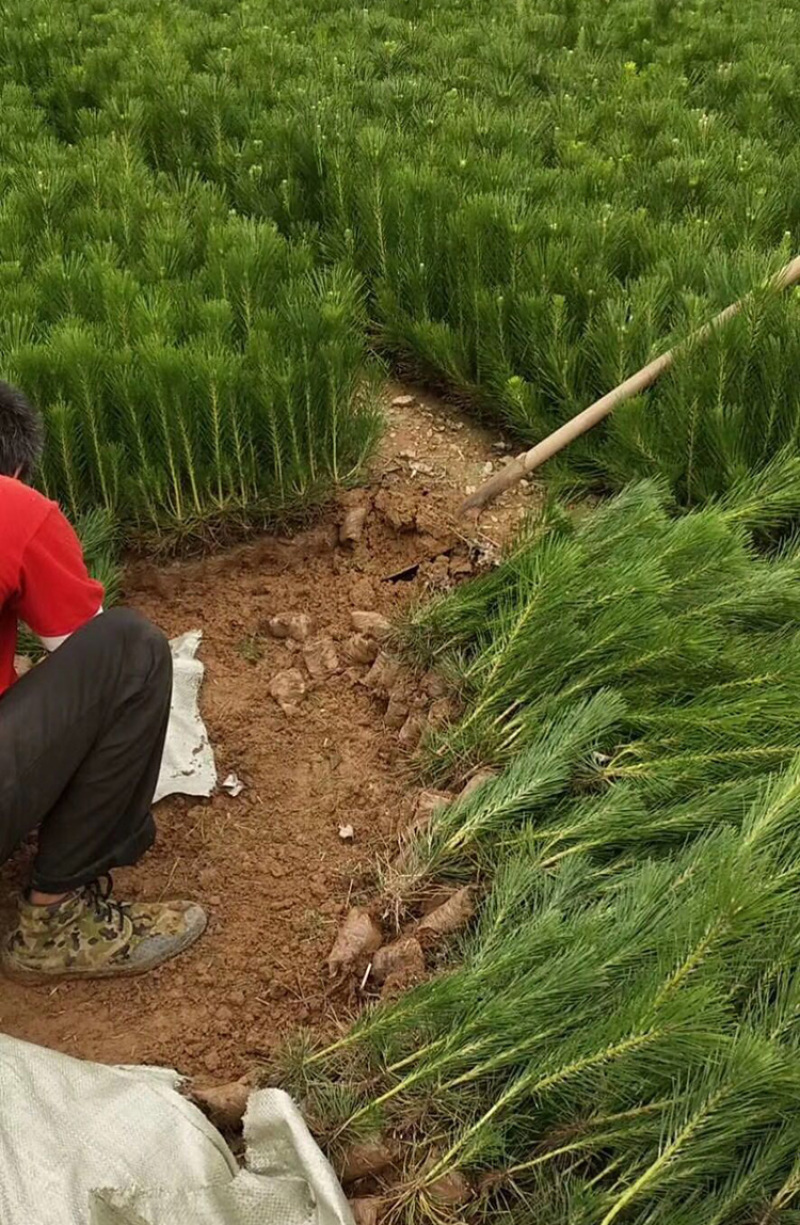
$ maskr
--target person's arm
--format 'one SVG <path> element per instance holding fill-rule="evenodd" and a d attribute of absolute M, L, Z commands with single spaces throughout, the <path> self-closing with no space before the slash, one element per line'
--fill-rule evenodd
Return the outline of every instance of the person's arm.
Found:
<path fill-rule="evenodd" d="M 28 545 L 22 559 L 19 595 L 15 605 L 17 614 L 41 640 L 46 650 L 54 651 L 72 634 L 102 611 L 104 593 L 101 585 L 89 576 L 77 535 L 61 512 L 54 507 Z"/>

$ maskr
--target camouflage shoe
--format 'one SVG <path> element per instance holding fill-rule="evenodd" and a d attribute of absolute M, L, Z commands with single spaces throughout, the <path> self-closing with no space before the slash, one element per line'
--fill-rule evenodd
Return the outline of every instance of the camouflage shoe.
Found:
<path fill-rule="evenodd" d="M 109 876 L 104 883 L 98 881 L 70 894 L 62 901 L 52 906 L 36 906 L 25 900 L 20 901 L 17 927 L 6 940 L 2 956 L 3 969 L 11 978 L 28 981 L 45 981 L 55 978 L 94 978 L 142 974 L 172 958 L 193 944 L 205 930 L 208 917 L 199 905 L 187 902 L 145 903 L 123 903 L 110 899 L 111 881 Z"/>

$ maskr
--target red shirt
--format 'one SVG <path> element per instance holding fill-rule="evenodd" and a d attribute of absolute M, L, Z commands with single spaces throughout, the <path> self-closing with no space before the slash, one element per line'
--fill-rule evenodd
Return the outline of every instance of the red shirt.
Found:
<path fill-rule="evenodd" d="M 15 680 L 14 663 L 18 620 L 24 621 L 36 635 L 44 639 L 56 639 L 68 636 L 94 617 L 102 606 L 104 588 L 89 577 L 78 538 L 57 505 L 17 480 L 0 476 L 0 696 Z"/>

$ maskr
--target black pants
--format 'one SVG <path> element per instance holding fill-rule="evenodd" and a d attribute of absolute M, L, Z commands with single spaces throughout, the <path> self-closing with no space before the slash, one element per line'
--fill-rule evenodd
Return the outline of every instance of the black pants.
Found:
<path fill-rule="evenodd" d="M 157 782 L 170 709 L 172 668 L 169 646 L 162 634 L 139 615 L 127 610 L 113 610 L 99 615 L 0 697 L 0 862 L 4 862 L 27 835 L 39 828 L 39 844 L 31 884 L 41 892 L 60 893 L 82 886 L 114 867 L 134 864 L 152 844 L 156 831 L 150 808 Z"/>

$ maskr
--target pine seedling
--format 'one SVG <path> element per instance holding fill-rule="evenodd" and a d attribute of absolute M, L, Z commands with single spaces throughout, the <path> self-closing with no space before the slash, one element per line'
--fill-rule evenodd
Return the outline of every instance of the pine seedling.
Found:
<path fill-rule="evenodd" d="M 475 860 L 498 840 L 505 842 L 522 821 L 533 818 L 559 798 L 582 769 L 588 769 L 592 755 L 611 740 L 624 715 L 624 706 L 614 694 L 600 692 L 585 702 L 577 704 L 541 727 L 539 737 L 526 752 L 519 755 L 501 777 L 478 788 L 465 799 L 456 801 L 438 810 L 428 833 L 414 844 L 414 866 L 404 867 L 404 877 L 397 885 L 403 892 L 411 886 L 411 881 L 423 874 L 440 875 L 469 873 Z"/>

